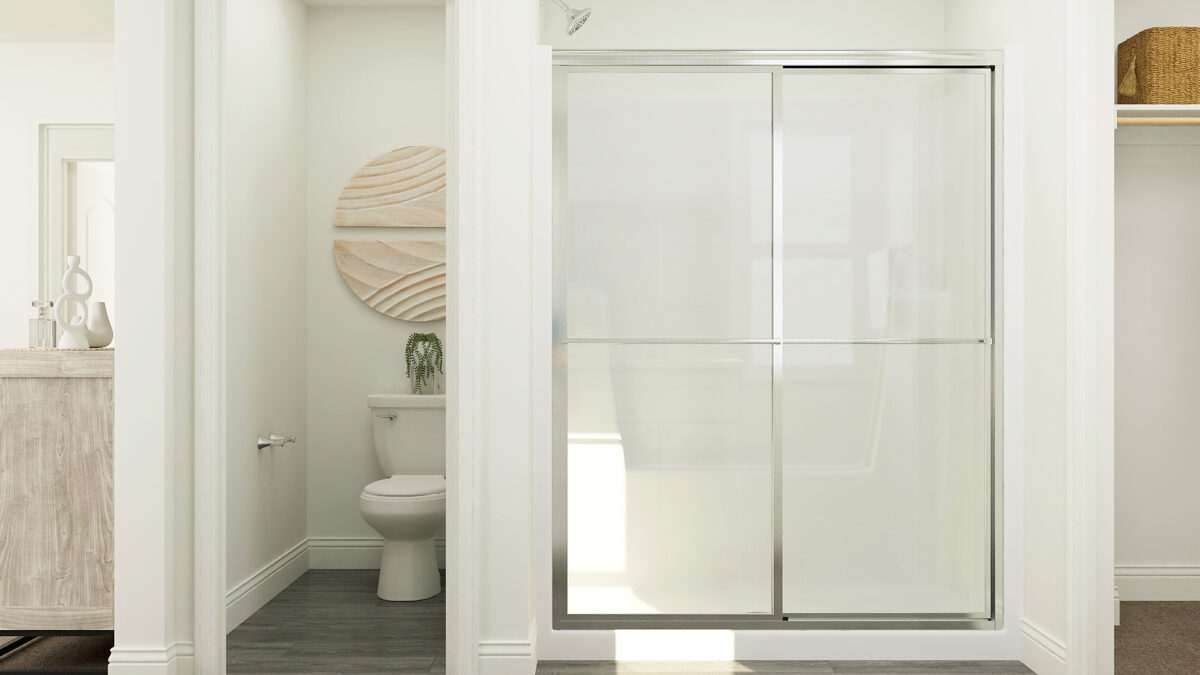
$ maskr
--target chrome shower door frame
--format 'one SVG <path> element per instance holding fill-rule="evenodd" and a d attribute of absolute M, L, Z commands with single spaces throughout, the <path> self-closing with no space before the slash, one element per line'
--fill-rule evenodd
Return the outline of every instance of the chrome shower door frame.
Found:
<path fill-rule="evenodd" d="M 553 288 L 551 477 L 552 493 L 552 627 L 559 630 L 688 629 L 785 630 L 789 629 L 896 630 L 997 630 L 1003 627 L 1003 427 L 1002 422 L 1003 322 L 1002 307 L 1003 271 L 1002 206 L 1003 52 L 993 51 L 590 51 L 555 51 L 553 59 L 553 149 L 552 270 Z M 990 498 L 988 587 L 984 613 L 808 614 L 783 612 L 782 359 L 784 344 L 934 344 L 938 343 L 976 343 L 990 346 L 988 381 L 990 404 L 988 479 Z M 974 341 L 933 339 L 785 340 L 782 329 L 783 198 L 782 191 L 782 76 L 788 69 L 871 70 L 990 71 L 988 108 L 990 115 L 990 231 L 984 243 L 988 269 L 986 283 L 988 328 L 986 336 Z M 771 480 L 772 484 L 772 614 L 570 614 L 567 610 L 567 344 L 588 342 L 623 344 L 770 344 L 773 352 Z M 566 334 L 565 261 L 566 183 L 566 78 L 573 72 L 734 72 L 769 73 L 772 77 L 772 339 L 568 339 Z"/>

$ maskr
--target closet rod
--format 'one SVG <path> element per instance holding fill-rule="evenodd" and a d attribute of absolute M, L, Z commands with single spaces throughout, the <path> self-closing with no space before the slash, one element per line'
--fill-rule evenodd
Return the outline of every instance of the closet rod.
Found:
<path fill-rule="evenodd" d="M 1200 126 L 1200 117 L 1122 117 L 1118 116 L 1117 123 L 1120 126 Z"/>

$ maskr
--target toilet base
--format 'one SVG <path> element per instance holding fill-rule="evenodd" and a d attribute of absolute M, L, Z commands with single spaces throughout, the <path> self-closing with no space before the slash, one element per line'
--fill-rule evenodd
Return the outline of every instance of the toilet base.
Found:
<path fill-rule="evenodd" d="M 433 597 L 442 591 L 441 578 L 438 568 L 433 538 L 431 538 L 417 541 L 384 541 L 377 593 L 378 597 L 387 601 L 415 601 Z"/>

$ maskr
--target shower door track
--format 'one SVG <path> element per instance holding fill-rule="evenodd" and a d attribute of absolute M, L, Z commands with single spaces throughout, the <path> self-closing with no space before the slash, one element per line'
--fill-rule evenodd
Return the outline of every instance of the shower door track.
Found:
<path fill-rule="evenodd" d="M 555 50 L 553 56 L 553 177 L 552 244 L 553 325 L 552 348 L 552 627 L 561 630 L 671 629 L 788 630 L 997 630 L 1003 627 L 1003 514 L 1002 355 L 1003 315 L 997 311 L 1003 296 L 1001 171 L 1003 53 L 998 51 L 770 51 L 636 50 L 591 51 Z M 989 118 L 989 231 L 984 248 L 987 258 L 988 335 L 976 338 L 790 339 L 782 338 L 782 143 L 782 74 L 791 68 L 896 71 L 990 70 L 987 111 Z M 732 344 L 772 346 L 772 612 L 735 614 L 572 614 L 567 611 L 567 455 L 566 348 L 570 344 Z M 990 498 L 988 580 L 983 613 L 799 613 L 783 611 L 782 369 L 784 344 L 872 345 L 969 344 L 990 346 L 988 373 L 990 420 L 988 471 Z M 566 193 L 566 76 L 572 72 L 758 72 L 772 75 L 772 338 L 673 339 L 669 338 L 567 338 L 564 331 L 565 303 L 564 236 Z"/>

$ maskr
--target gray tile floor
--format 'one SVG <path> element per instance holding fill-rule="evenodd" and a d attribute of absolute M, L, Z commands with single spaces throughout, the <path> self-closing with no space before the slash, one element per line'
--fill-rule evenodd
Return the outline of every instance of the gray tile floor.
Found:
<path fill-rule="evenodd" d="M 377 572 L 370 570 L 310 570 L 231 633 L 228 638 L 228 672 L 266 674 L 373 674 L 414 672 L 445 673 L 445 594 L 414 603 L 390 603 L 375 597 Z M 765 673 L 777 675 L 807 673 L 872 673 L 878 675 L 966 675 L 1025 675 L 1033 672 L 1016 662 L 947 662 L 809 661 L 800 662 L 750 661 L 731 663 L 703 662 L 572 662 L 544 662 L 538 665 L 537 675 L 678 675 L 702 673 L 717 675 Z"/>

